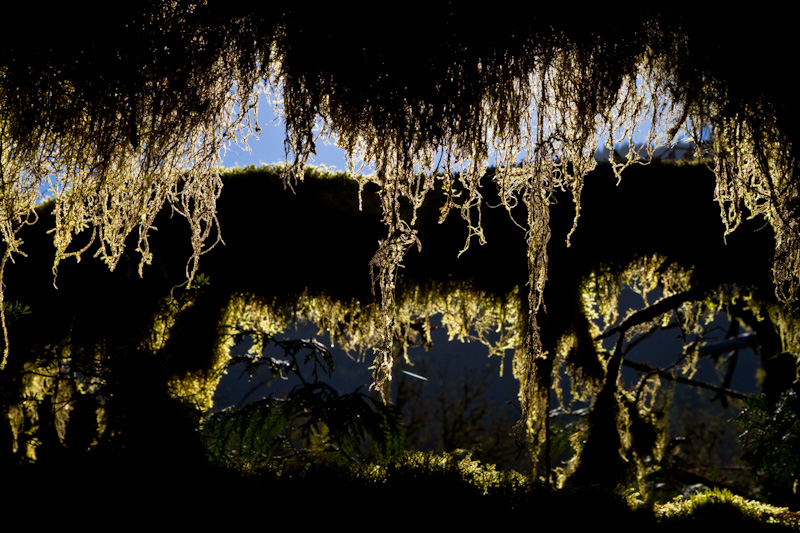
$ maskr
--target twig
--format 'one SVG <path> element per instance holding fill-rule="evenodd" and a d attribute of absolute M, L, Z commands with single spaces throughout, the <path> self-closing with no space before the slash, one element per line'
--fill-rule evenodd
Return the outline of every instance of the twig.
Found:
<path fill-rule="evenodd" d="M 714 391 L 736 399 L 745 399 L 749 395 L 720 386 L 713 385 L 708 383 L 680 376 L 677 376 L 663 369 L 653 367 L 645 363 L 623 360 L 622 364 L 641 373 L 656 374 L 670 381 L 686 384 Z"/>

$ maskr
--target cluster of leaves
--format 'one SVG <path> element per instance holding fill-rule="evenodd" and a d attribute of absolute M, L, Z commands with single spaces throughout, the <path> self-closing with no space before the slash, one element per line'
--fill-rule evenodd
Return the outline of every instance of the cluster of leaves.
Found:
<path fill-rule="evenodd" d="M 750 463 L 761 477 L 770 497 L 780 502 L 797 504 L 800 479 L 800 457 L 797 452 L 800 447 L 800 400 L 795 389 L 789 389 L 781 395 L 778 401 L 774 406 L 769 403 L 764 395 L 748 397 L 746 407 L 736 418 L 743 430 L 740 437 L 745 452 L 744 459 Z"/>
<path fill-rule="evenodd" d="M 21 316 L 30 314 L 31 310 L 29 306 L 20 303 L 16 301 L 5 301 L 3 304 L 3 310 L 8 318 L 15 319 L 21 317 Z"/>
<path fill-rule="evenodd" d="M 242 331 L 235 336 L 241 341 L 246 336 L 257 336 L 263 353 L 249 353 L 231 358 L 227 368 L 242 366 L 251 379 L 260 368 L 267 368 L 274 379 L 292 376 L 300 382 L 283 398 L 271 396 L 251 402 L 240 408 L 233 406 L 205 417 L 202 430 L 211 456 L 218 461 L 231 460 L 239 464 L 261 464 L 272 461 L 297 462 L 328 457 L 333 459 L 354 460 L 366 453 L 365 444 L 368 439 L 379 456 L 389 456 L 401 451 L 403 440 L 403 425 L 400 413 L 394 406 L 386 404 L 358 390 L 343 395 L 322 379 L 334 372 L 334 360 L 329 350 L 313 339 L 281 340 L 257 331 Z M 283 352 L 279 357 L 267 355 L 265 349 L 271 346 Z"/>

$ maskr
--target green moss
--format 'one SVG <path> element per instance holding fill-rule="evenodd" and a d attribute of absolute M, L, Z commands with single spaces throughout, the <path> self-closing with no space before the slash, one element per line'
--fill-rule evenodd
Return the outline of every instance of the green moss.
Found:
<path fill-rule="evenodd" d="M 677 526 L 681 524 L 702 522 L 708 524 L 714 524 L 721 528 L 732 526 L 751 528 L 758 530 L 787 530 L 800 527 L 800 514 L 790 512 L 785 508 L 776 507 L 735 495 L 723 488 L 697 492 L 688 497 L 681 497 L 672 502 L 654 507 L 656 515 L 663 523 Z"/>

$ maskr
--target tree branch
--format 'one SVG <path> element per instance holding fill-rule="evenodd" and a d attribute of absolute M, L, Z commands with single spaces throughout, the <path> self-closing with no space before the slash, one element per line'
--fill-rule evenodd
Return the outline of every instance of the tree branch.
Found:
<path fill-rule="evenodd" d="M 663 298 L 654 304 L 644 309 L 637 311 L 628 317 L 619 325 L 604 332 L 595 338 L 596 341 L 605 339 L 617 333 L 624 333 L 628 330 L 643 323 L 653 320 L 662 314 L 679 306 L 686 302 L 698 299 L 699 291 L 691 289 L 686 291 Z"/>
<path fill-rule="evenodd" d="M 623 360 L 622 364 L 641 373 L 655 374 L 670 381 L 694 386 L 714 391 L 727 396 L 738 399 L 745 399 L 749 395 L 720 386 L 713 385 L 708 383 L 697 380 L 675 375 L 665 370 L 649 365 L 645 363 Z"/>

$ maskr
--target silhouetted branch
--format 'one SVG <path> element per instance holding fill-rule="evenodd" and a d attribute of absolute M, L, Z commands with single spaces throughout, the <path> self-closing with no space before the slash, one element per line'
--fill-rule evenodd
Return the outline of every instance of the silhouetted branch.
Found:
<path fill-rule="evenodd" d="M 698 291 L 693 290 L 689 290 L 663 298 L 654 304 L 631 315 L 627 318 L 619 325 L 604 332 L 595 338 L 595 340 L 602 340 L 611 336 L 617 333 L 624 333 L 628 330 L 636 326 L 655 319 L 662 314 L 687 302 L 698 299 Z"/>
<path fill-rule="evenodd" d="M 650 374 L 655 374 L 663 378 L 673 382 L 685 384 L 714 391 L 724 395 L 739 399 L 744 399 L 750 396 L 724 387 L 714 385 L 697 380 L 673 374 L 663 369 L 654 367 L 645 363 L 623 360 L 622 364 L 639 372 Z"/>

